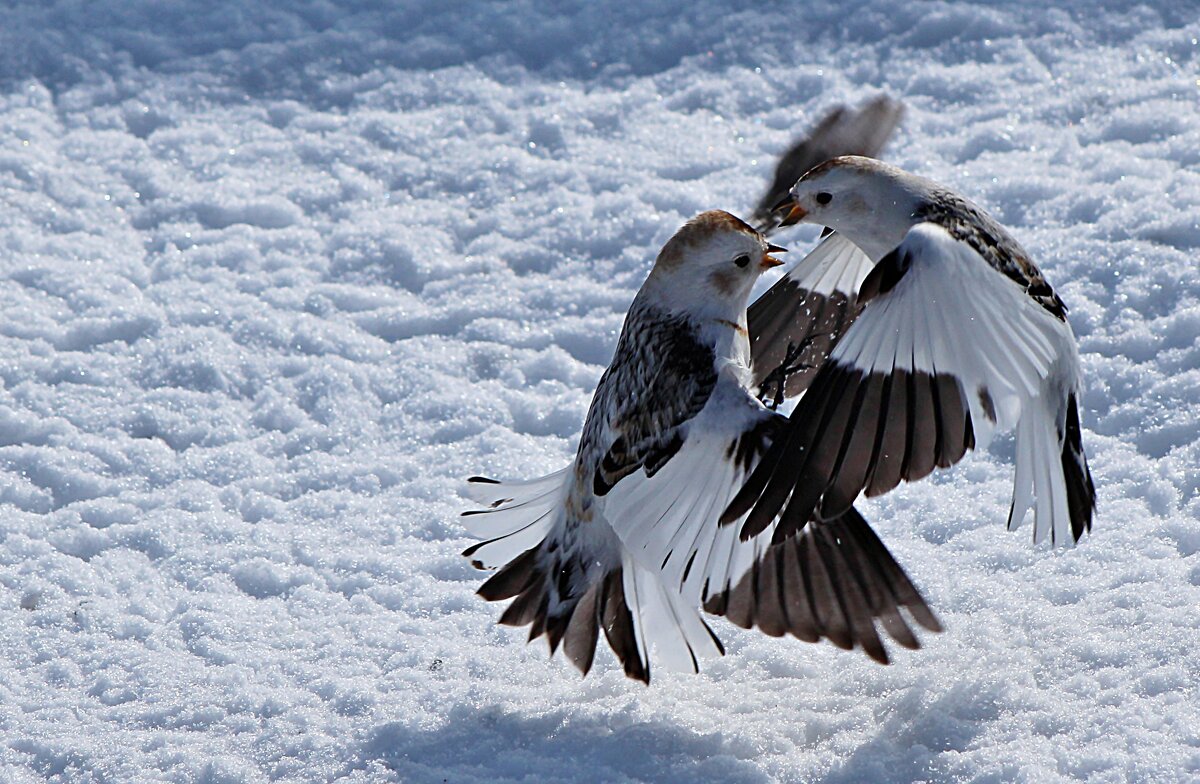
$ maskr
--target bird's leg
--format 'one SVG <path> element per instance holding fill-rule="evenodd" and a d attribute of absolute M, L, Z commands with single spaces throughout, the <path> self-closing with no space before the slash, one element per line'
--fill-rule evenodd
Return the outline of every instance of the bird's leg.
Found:
<path fill-rule="evenodd" d="M 772 410 L 777 410 L 784 400 L 787 379 L 792 373 L 813 367 L 807 364 L 795 363 L 810 341 L 807 339 L 799 344 L 789 341 L 785 357 L 781 363 L 765 378 L 760 388 L 761 392 L 760 401 Z M 774 383 L 774 392 L 769 403 L 767 394 Z"/>
<path fill-rule="evenodd" d="M 832 334 L 827 332 L 809 334 L 799 344 L 789 341 L 787 350 L 783 361 L 765 378 L 760 386 L 760 401 L 772 410 L 777 410 L 784 400 L 786 384 L 789 376 L 797 372 L 814 368 L 818 366 L 797 361 L 816 338 Z M 776 384 L 770 402 L 766 399 L 772 383 Z"/>

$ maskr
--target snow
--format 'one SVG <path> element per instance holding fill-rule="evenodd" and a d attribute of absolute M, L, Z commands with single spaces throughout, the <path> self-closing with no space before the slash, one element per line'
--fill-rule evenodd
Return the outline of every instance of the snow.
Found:
<path fill-rule="evenodd" d="M 57 0 L 6 7 L 0 50 L 0 779 L 11 782 L 514 781 L 1172 781 L 1200 777 L 1200 274 L 1200 26 L 1189 3 L 863 3 L 675 4 L 519 3 L 206 2 L 97 4 Z M 472 596 L 481 578 L 462 557 L 458 479 L 474 473 L 527 478 L 564 465 L 628 305 L 660 244 L 689 216 L 709 207 L 748 213 L 779 151 L 826 108 L 887 92 L 909 109 L 889 159 L 976 198 L 1017 234 L 1068 302 L 1086 373 L 1085 438 L 1101 502 L 1095 532 L 1068 553 L 1031 546 L 1030 531 L 1004 532 L 1012 475 L 1011 438 L 937 476 L 865 505 L 864 511 L 948 627 L 884 668 L 860 654 L 715 625 L 729 652 L 697 677 L 657 671 L 651 689 L 625 679 L 605 652 L 588 678 L 494 621 L 500 610 Z M 813 228 L 784 236 L 797 251 L 812 246 Z"/>

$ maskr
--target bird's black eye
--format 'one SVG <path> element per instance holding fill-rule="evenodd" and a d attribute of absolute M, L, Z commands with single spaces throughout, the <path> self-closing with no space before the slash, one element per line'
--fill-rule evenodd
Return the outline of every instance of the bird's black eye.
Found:
<path fill-rule="evenodd" d="M 734 264 L 740 268 L 745 268 L 749 264 L 750 260 L 750 256 L 747 254 L 743 254 L 738 256 L 734 259 Z"/>
<path fill-rule="evenodd" d="M 833 197 L 831 193 L 827 192 L 818 192 L 815 197 L 816 202 L 821 205 L 826 205 L 830 203 Z"/>

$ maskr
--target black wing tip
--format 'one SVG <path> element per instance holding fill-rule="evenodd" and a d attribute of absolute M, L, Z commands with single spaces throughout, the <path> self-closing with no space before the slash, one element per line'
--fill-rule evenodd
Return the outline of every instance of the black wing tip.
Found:
<path fill-rule="evenodd" d="M 725 509 L 718 519 L 718 525 L 721 527 L 731 524 L 741 517 L 749 507 L 741 508 L 744 505 L 735 497 Z"/>
<path fill-rule="evenodd" d="M 914 613 L 912 605 L 903 605 L 913 619 L 925 629 L 932 633 L 943 633 L 946 629 L 936 614 L 926 605 L 922 604 L 923 613 Z M 912 649 L 919 647 L 919 644 Z"/>
<path fill-rule="evenodd" d="M 469 483 L 500 484 L 500 481 L 491 478 L 480 476 L 472 476 L 465 480 Z"/>
<path fill-rule="evenodd" d="M 716 634 L 708 624 L 701 619 L 702 624 L 713 642 L 720 656 L 726 656 L 726 650 L 722 641 Z"/>
<path fill-rule="evenodd" d="M 886 650 L 881 646 L 878 648 L 864 646 L 864 651 L 868 657 L 880 665 L 887 666 L 891 664 L 891 660 Z"/>
<path fill-rule="evenodd" d="M 648 660 L 644 660 L 637 643 L 633 617 L 625 598 L 623 582 L 623 568 L 616 568 L 606 575 L 600 588 L 601 594 L 599 611 L 603 630 L 608 643 L 622 665 L 625 675 L 631 679 L 640 681 L 648 686 L 650 682 L 650 665 Z"/>
<path fill-rule="evenodd" d="M 1082 436 L 1076 396 L 1072 393 L 1068 397 L 1068 401 L 1061 457 L 1061 462 L 1068 498 L 1068 508 L 1070 516 L 1073 539 L 1077 543 L 1085 532 L 1091 532 L 1096 505 L 1095 487 L 1082 444 Z"/>

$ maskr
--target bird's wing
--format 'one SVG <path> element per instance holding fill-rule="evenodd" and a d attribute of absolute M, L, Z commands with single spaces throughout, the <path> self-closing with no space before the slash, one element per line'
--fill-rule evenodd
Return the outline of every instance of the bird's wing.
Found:
<path fill-rule="evenodd" d="M 761 198 L 754 212 L 752 223 L 767 235 L 779 226 L 772 214 L 772 208 L 782 199 L 801 176 L 818 164 L 835 157 L 850 155 L 877 157 L 899 123 L 903 113 L 903 104 L 886 96 L 880 96 L 856 108 L 839 106 L 828 113 L 810 133 L 796 140 L 781 157 L 775 170 L 772 183 Z"/>
<path fill-rule="evenodd" d="M 735 382 L 719 383 L 704 410 L 688 424 L 687 437 L 671 458 L 650 477 L 639 471 L 624 478 L 611 489 L 605 500 L 604 517 L 641 568 L 657 573 L 664 588 L 677 594 L 685 606 L 701 606 L 747 628 L 756 625 L 770 635 L 792 634 L 809 641 L 825 638 L 846 649 L 860 644 L 871 657 L 886 663 L 887 655 L 875 627 L 876 619 L 899 644 L 914 648 L 918 641 L 898 609 L 904 607 L 919 624 L 936 631 L 941 628 L 914 586 L 863 519 L 852 509 L 836 520 L 815 525 L 780 544 L 772 544 L 772 529 L 748 541 L 740 540 L 736 526 L 718 526 L 719 515 L 787 422 L 786 418 L 765 409 Z"/>
<path fill-rule="evenodd" d="M 723 652 L 719 642 L 700 616 L 698 602 L 687 604 L 658 578 L 658 570 L 642 566 L 595 512 L 594 501 L 580 483 L 587 482 L 594 495 L 601 498 L 642 478 L 651 479 L 683 447 L 692 420 L 705 405 L 717 381 L 714 350 L 699 340 L 695 323 L 647 305 L 640 297 L 631 308 L 611 365 L 601 379 L 587 418 L 576 463 L 570 468 L 531 483 L 499 483 L 479 477 L 471 481 L 468 495 L 488 507 L 465 513 L 464 525 L 483 540 L 463 552 L 479 568 L 500 568 L 478 591 L 487 600 L 513 599 L 500 618 L 501 624 L 530 627 L 530 640 L 545 634 L 552 654 L 561 643 L 567 656 L 586 675 L 593 662 L 600 629 L 630 678 L 650 682 L 650 647 L 656 647 L 659 659 L 672 669 L 699 671 L 699 658 Z"/>
<path fill-rule="evenodd" d="M 640 469 L 652 476 L 682 445 L 686 434 L 680 429 L 704 407 L 717 380 L 713 350 L 699 341 L 694 323 L 647 311 L 630 316 L 637 326 L 624 330 L 612 364 L 601 381 L 588 418 L 590 423 L 605 424 L 604 436 L 596 434 L 597 446 L 603 451 L 594 472 L 593 493 L 602 497 L 623 478 Z M 585 440 L 590 435 L 585 425 Z"/>
<path fill-rule="evenodd" d="M 759 398 L 776 403 L 802 393 L 832 347 L 856 316 L 855 295 L 859 284 L 872 267 L 869 258 L 848 241 L 835 234 L 824 237 L 822 243 L 799 264 L 749 307 L 748 326 L 753 356 L 754 386 Z M 752 222 L 766 235 L 780 227 L 771 210 L 805 172 L 830 158 L 846 155 L 878 156 L 904 115 L 902 103 L 882 95 L 857 108 L 839 106 L 827 114 L 810 133 L 797 140 L 779 159 L 772 182 L 759 201 Z"/>
<path fill-rule="evenodd" d="M 778 404 L 784 398 L 795 397 L 804 391 L 832 348 L 858 314 L 858 289 L 874 264 L 855 244 L 836 233 L 831 233 L 811 252 L 749 307 L 747 323 L 752 355 L 753 388 L 760 399 Z"/>
<path fill-rule="evenodd" d="M 797 534 L 770 545 L 735 583 L 705 599 L 704 609 L 744 628 L 757 627 L 769 636 L 791 635 L 811 643 L 825 637 L 844 650 L 859 646 L 875 660 L 886 664 L 890 660 L 875 626 L 877 619 L 891 638 L 908 649 L 921 647 L 900 609 L 925 628 L 936 633 L 943 628 L 911 581 L 859 512 L 852 507 L 835 519 L 810 523 Z"/>
<path fill-rule="evenodd" d="M 1079 382 L 1078 358 L 1071 329 L 981 257 L 972 247 L 933 223 L 914 226 L 898 247 L 875 267 L 859 289 L 864 310 L 834 350 L 791 415 L 787 433 L 776 441 L 721 518 L 746 539 L 775 526 L 776 537 L 800 530 L 809 520 L 831 519 L 844 513 L 863 490 L 871 497 L 958 461 L 970 447 L 987 442 L 995 428 L 1017 427 L 1017 463 L 1011 524 L 1020 522 L 1035 497 L 1034 539 L 1039 542 L 1047 533 L 1058 543 L 1072 542 L 1090 525 L 1095 496 L 1079 440 L 1078 400 Z"/>

